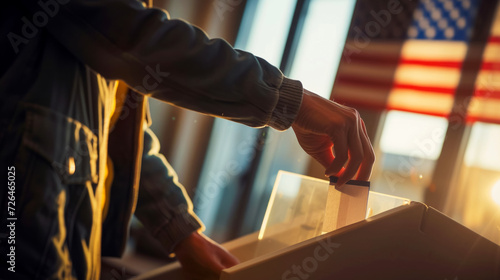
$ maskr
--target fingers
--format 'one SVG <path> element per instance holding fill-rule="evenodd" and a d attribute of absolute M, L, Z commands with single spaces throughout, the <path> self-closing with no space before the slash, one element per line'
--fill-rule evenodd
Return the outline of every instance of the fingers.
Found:
<path fill-rule="evenodd" d="M 333 163 L 334 157 L 332 151 L 333 144 L 329 136 L 325 135 L 320 135 L 313 133 L 304 130 L 299 127 L 293 127 L 294 131 L 298 141 L 300 145 L 303 149 L 305 151 L 322 165 L 326 169 Z"/>
<path fill-rule="evenodd" d="M 335 186 L 340 187 L 356 175 L 358 180 L 369 180 L 375 157 L 364 123 L 356 111 L 356 120 L 350 128 L 349 126 L 349 131 L 336 139 L 331 139 L 334 144 L 333 149 L 335 153 L 335 158 L 330 166 L 326 171 L 327 176 L 337 175 L 339 178 Z"/>
<path fill-rule="evenodd" d="M 361 164 L 363 160 L 364 154 L 362 142 L 360 136 L 361 132 L 360 131 L 361 127 L 359 125 L 359 115 L 356 116 L 357 119 L 355 123 L 354 127 L 352 127 L 347 136 L 348 138 L 348 149 L 349 159 L 346 166 L 344 171 L 340 175 L 336 185 L 336 187 L 340 187 L 356 175 Z"/>
<path fill-rule="evenodd" d="M 359 166 L 359 171 L 357 177 L 358 180 L 368 181 L 370 177 L 372 169 L 375 159 L 375 154 L 367 133 L 365 124 L 361 118 L 360 121 L 361 127 L 362 129 L 361 138 L 364 154 L 363 160 L 360 167 Z"/>
<path fill-rule="evenodd" d="M 221 264 L 225 267 L 223 268 L 228 268 L 238 264 L 240 263 L 238 259 L 234 256 L 228 252 L 227 252 L 221 256 Z"/>
<path fill-rule="evenodd" d="M 374 153 L 364 124 L 358 112 L 352 108 L 341 105 L 331 100 L 327 100 L 305 90 L 300 111 L 292 127 L 302 148 L 325 167 L 325 175 L 330 176 L 334 175 L 339 177 L 337 184 L 338 188 L 355 176 L 360 180 L 368 180 L 370 176 L 374 160 Z"/>
<path fill-rule="evenodd" d="M 327 169 L 332 163 L 334 160 L 334 156 L 332 152 L 332 148 L 333 146 L 332 142 L 328 136 L 315 136 L 316 140 L 311 143 L 317 143 L 317 147 L 311 148 L 313 147 L 309 147 L 309 149 L 307 149 L 308 153 L 322 165 Z"/>
<path fill-rule="evenodd" d="M 338 175 L 338 174 L 341 170 L 347 161 L 349 157 L 348 152 L 348 143 L 346 138 L 344 137 L 339 137 L 336 139 L 334 138 L 331 140 L 333 144 L 333 150 L 335 154 L 335 156 L 329 167 L 326 170 L 325 174 L 328 176 L 333 176 Z M 331 155 L 331 150 L 330 153 Z"/>
<path fill-rule="evenodd" d="M 329 172 L 328 169 L 332 164 L 333 160 L 334 162 L 334 157 L 332 153 L 332 144 L 330 144 L 329 147 L 325 148 L 324 150 L 314 154 L 310 154 L 313 158 L 317 160 L 327 171 L 325 172 Z M 331 174 L 336 174 L 337 172 L 332 171 Z"/>

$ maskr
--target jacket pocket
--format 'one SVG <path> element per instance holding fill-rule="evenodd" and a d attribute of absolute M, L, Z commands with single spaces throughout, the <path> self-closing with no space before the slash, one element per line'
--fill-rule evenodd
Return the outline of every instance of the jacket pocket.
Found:
<path fill-rule="evenodd" d="M 98 180 L 98 175 L 97 166 L 98 162 L 97 137 L 87 126 L 76 120 L 40 106 L 39 105 L 26 105 L 27 111 L 25 132 L 23 136 L 23 144 L 38 154 L 43 158 L 48 161 L 55 171 L 60 177 L 63 184 L 80 184 L 89 181 L 96 184 Z"/>

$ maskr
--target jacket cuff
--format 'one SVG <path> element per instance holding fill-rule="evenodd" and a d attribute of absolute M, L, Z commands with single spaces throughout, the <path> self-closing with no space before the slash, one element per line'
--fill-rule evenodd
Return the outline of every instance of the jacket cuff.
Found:
<path fill-rule="evenodd" d="M 197 217 L 193 214 L 186 212 L 175 216 L 162 226 L 156 229 L 153 235 L 162 244 L 164 249 L 165 249 L 170 253 L 174 251 L 174 249 L 179 242 L 186 238 L 192 233 L 199 230 L 203 232 L 204 227 Z"/>
<path fill-rule="evenodd" d="M 279 98 L 274 110 L 269 121 L 268 126 L 280 131 L 288 129 L 294 121 L 298 113 L 302 100 L 303 89 L 302 85 L 300 81 L 294 80 L 284 77 L 281 87 L 279 89 Z"/>

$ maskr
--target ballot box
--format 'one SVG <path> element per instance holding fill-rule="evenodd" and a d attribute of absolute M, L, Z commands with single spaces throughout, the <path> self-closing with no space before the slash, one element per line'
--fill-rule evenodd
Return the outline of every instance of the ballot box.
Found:
<path fill-rule="evenodd" d="M 367 203 L 366 217 L 358 222 L 346 225 L 329 232 L 323 232 L 323 226 L 329 181 L 321 180 L 287 172 L 280 172 L 277 177 L 264 219 L 260 231 L 242 237 L 223 244 L 225 248 L 238 257 L 241 263 L 222 272 L 221 280 L 287 279 L 291 280 L 308 279 L 447 279 L 451 280 L 474 279 L 500 279 L 500 247 L 494 243 L 456 222 L 438 211 L 421 203 L 370 191 Z M 174 263 L 133 278 L 137 280 L 170 279 L 180 279 L 180 264 Z"/>

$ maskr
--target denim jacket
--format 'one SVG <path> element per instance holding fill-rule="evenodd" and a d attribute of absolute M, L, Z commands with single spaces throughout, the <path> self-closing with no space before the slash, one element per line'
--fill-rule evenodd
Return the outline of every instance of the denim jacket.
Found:
<path fill-rule="evenodd" d="M 16 169 L 18 232 L 18 262 L 39 278 L 49 278 L 55 275 L 72 275 L 80 279 L 93 279 L 97 274 L 100 255 L 120 256 L 124 249 L 131 215 L 135 212 L 136 216 L 168 250 L 201 225 L 192 211 L 192 206 L 174 172 L 159 151 L 158 141 L 146 124 L 147 98 L 156 98 L 173 105 L 255 127 L 270 126 L 279 130 L 287 129 L 295 118 L 301 103 L 302 89 L 300 82 L 289 79 L 264 60 L 246 52 L 234 49 L 222 39 L 210 39 L 199 29 L 180 20 L 170 20 L 165 11 L 145 8 L 141 2 L 134 0 L 22 0 L 6 2 L 0 13 L 0 47 L 1 53 L 0 76 L 0 156 L 2 168 L 13 165 Z M 114 178 L 110 193 L 102 194 L 108 155 L 113 162 Z M 115 80 L 121 80 L 133 89 L 121 99 L 115 96 Z M 109 123 L 115 102 L 120 115 L 113 128 Z M 5 207 L 7 199 L 3 190 L 0 195 L 2 219 L 6 218 Z M 104 198 L 110 203 L 104 218 L 100 206 Z M 85 268 L 77 267 L 76 262 L 86 263 Z"/>

